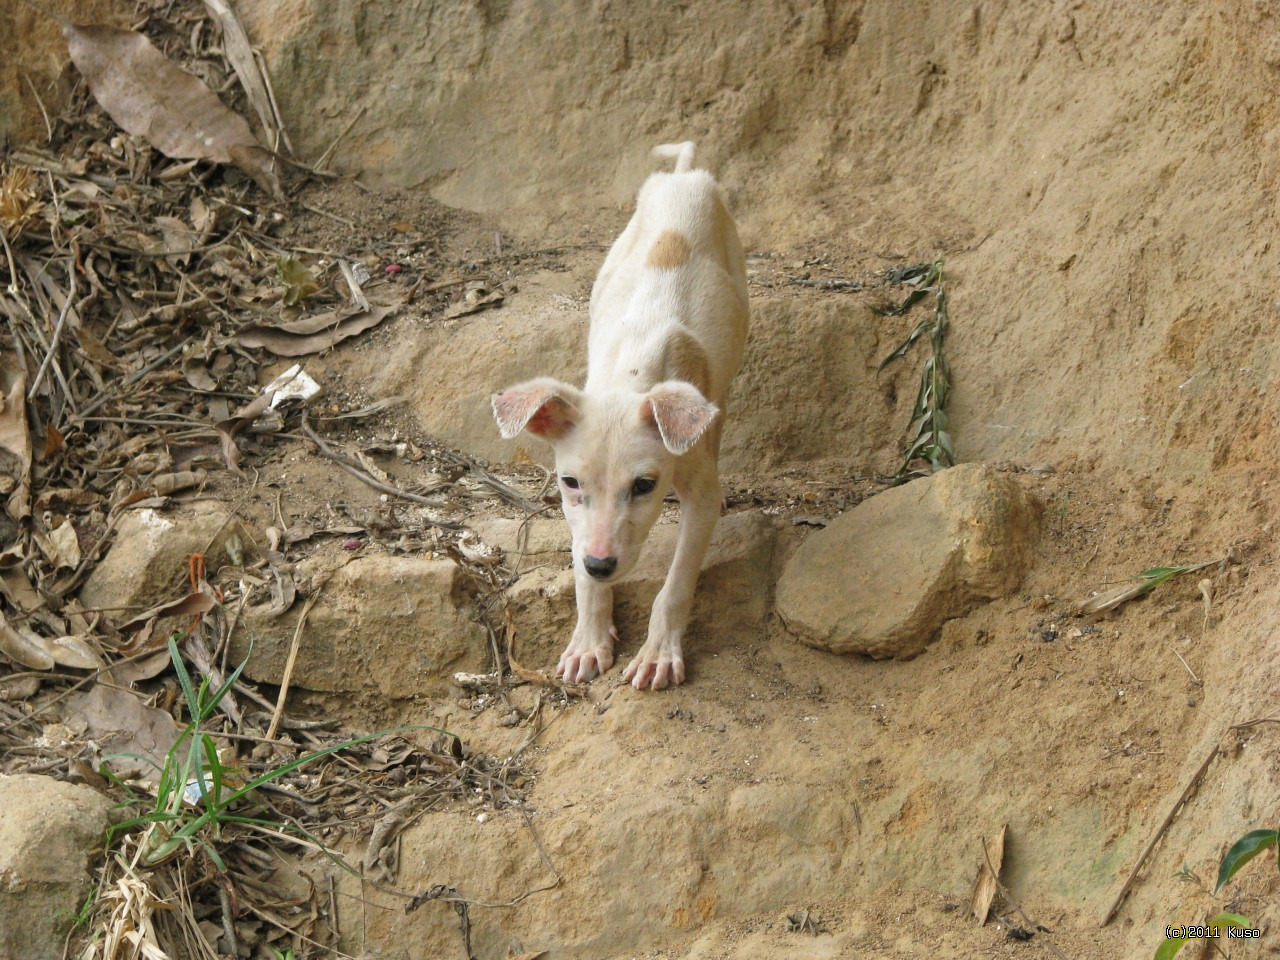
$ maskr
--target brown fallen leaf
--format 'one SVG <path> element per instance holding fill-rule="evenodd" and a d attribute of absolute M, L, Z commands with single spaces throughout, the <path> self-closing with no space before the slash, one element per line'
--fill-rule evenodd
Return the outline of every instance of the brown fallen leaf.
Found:
<path fill-rule="evenodd" d="M 42 553 L 55 569 L 77 567 L 81 560 L 81 552 L 76 532 L 70 521 L 64 519 L 59 526 L 47 531 L 37 529 L 33 531 L 33 536 Z"/>
<path fill-rule="evenodd" d="M 44 606 L 45 602 L 43 598 L 35 589 L 20 562 L 12 567 L 5 567 L 4 562 L 12 551 L 7 551 L 0 559 L 0 592 L 14 609 L 28 614 Z"/>
<path fill-rule="evenodd" d="M 444 315 L 446 319 L 452 319 L 493 307 L 501 306 L 505 298 L 505 292 L 502 288 L 491 289 L 482 281 L 473 281 L 468 284 L 467 289 L 463 297 L 449 306 Z"/>
<path fill-rule="evenodd" d="M 180 731 L 172 716 L 163 710 L 145 705 L 135 693 L 98 683 L 85 692 L 73 694 L 67 701 L 67 710 L 82 718 L 87 724 L 87 736 L 98 743 L 104 754 L 122 754 L 147 758 L 160 767 L 163 763 L 165 756 L 177 741 Z M 118 771 L 126 766 L 137 766 L 121 758 L 106 758 L 106 762 Z"/>
<path fill-rule="evenodd" d="M 45 10 L 61 24 L 72 60 L 87 82 L 93 96 L 119 126 L 134 136 L 142 137 L 167 156 L 176 159 L 203 159 L 236 165 L 276 199 L 283 198 L 272 155 L 258 143 L 244 118 L 227 108 L 203 82 L 163 55 L 146 37 L 135 31 L 97 24 L 77 24 Z"/>
<path fill-rule="evenodd" d="M 990 912 L 990 907 L 999 886 L 999 876 L 1002 866 L 1007 828 L 1007 824 L 1002 826 L 997 836 L 992 840 L 983 840 L 984 856 L 980 864 L 971 901 L 971 907 L 973 915 L 980 925 L 984 925 Z"/>
<path fill-rule="evenodd" d="M 375 326 L 399 309 L 402 302 L 389 305 L 374 306 L 368 311 L 344 309 L 310 316 L 276 325 L 252 324 L 242 327 L 236 337 L 241 345 L 247 347 L 264 347 L 279 356 L 296 357 L 325 350 L 339 342 Z"/>
<path fill-rule="evenodd" d="M 247 476 L 240 467 L 240 452 L 235 443 L 235 435 L 246 426 L 254 422 L 268 410 L 273 396 L 272 391 L 260 395 L 231 416 L 214 424 L 215 430 L 220 434 L 222 451 L 229 469 L 244 480 Z"/>
<path fill-rule="evenodd" d="M 64 445 L 65 439 L 63 435 L 51 422 L 46 425 L 46 437 L 44 446 L 37 456 L 39 460 L 44 461 L 50 458 Z"/>
<path fill-rule="evenodd" d="M 128 660 L 117 663 L 102 674 L 103 682 L 129 689 L 141 681 L 154 678 L 170 667 L 171 657 L 167 648 L 162 648 L 137 660 Z"/>
<path fill-rule="evenodd" d="M 163 240 L 163 252 L 169 254 L 170 261 L 186 265 L 189 261 L 191 253 L 198 244 L 198 238 L 194 230 L 178 218 L 169 216 L 156 216 L 154 221 L 160 229 Z"/>
<path fill-rule="evenodd" d="M 7 512 L 13 520 L 21 522 L 30 516 L 30 475 L 32 452 L 26 413 L 26 377 L 20 370 L 0 370 L 0 476 L 8 476 L 15 482 L 7 500 Z"/>
<path fill-rule="evenodd" d="M 55 504 L 70 506 L 92 506 L 102 501 L 102 495 L 82 488 L 59 487 L 43 490 L 35 501 L 36 508 L 43 510 L 49 508 Z"/>
<path fill-rule="evenodd" d="M 51 670 L 55 663 L 54 658 L 41 637 L 23 625 L 13 626 L 0 611 L 0 652 L 6 655 L 19 664 L 33 670 Z"/>
<path fill-rule="evenodd" d="M 215 597 L 201 591 L 195 591 L 177 600 L 161 604 L 135 616 L 120 625 L 118 629 L 123 633 L 128 633 L 146 625 L 150 620 L 173 616 L 192 616 L 209 612 L 217 605 Z M 135 642 L 121 649 L 121 653 L 131 655 L 141 652 L 145 645 Z"/>
<path fill-rule="evenodd" d="M 77 669 L 99 669 L 107 665 L 90 643 L 88 635 L 66 635 L 46 641 L 50 654 L 57 664 Z"/>

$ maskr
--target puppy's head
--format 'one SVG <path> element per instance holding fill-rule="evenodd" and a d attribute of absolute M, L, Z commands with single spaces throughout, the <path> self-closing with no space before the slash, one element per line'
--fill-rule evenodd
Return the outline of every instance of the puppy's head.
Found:
<path fill-rule="evenodd" d="M 629 392 L 588 393 L 547 377 L 516 385 L 492 397 L 494 413 L 503 437 L 512 438 L 526 431 L 549 442 L 553 447 L 564 512 L 572 530 L 574 562 L 586 573 L 603 582 L 612 582 L 627 573 L 638 559 L 643 542 L 661 510 L 662 501 L 670 489 L 676 460 L 696 443 L 719 411 L 693 385 L 680 381 L 661 382 L 645 393 Z"/>

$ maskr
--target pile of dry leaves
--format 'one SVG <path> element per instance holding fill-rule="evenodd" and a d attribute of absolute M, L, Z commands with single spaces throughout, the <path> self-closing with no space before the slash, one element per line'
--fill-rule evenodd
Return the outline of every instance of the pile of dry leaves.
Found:
<path fill-rule="evenodd" d="M 139 3 L 134 31 L 60 21 L 81 82 L 60 115 L 47 115 L 47 143 L 0 156 L 0 301 L 7 342 L 0 359 L 0 772 L 39 772 L 90 785 L 126 802 L 136 822 L 114 834 L 79 932 L 85 957 L 330 956 L 338 937 L 331 888 L 281 876 L 272 846 L 321 851 L 347 833 L 370 836 L 364 866 L 367 882 L 392 881 L 396 833 L 433 805 L 467 795 L 497 806 L 518 804 L 522 778 L 515 763 L 470 752 L 453 735 L 351 742 L 330 723 L 301 720 L 241 678 L 227 659 L 228 642 L 254 586 L 284 604 L 297 596 L 272 565 L 299 537 L 266 545 L 231 543 L 238 574 L 209 582 L 200 555 L 192 556 L 188 592 L 147 610 L 85 609 L 76 593 L 110 546 L 122 516 L 143 507 L 163 508 L 225 470 L 240 476 L 282 438 L 311 441 L 311 449 L 377 489 L 423 506 L 418 534 L 465 564 L 471 560 L 439 489 L 484 491 L 528 512 L 538 506 L 463 455 L 435 446 L 413 447 L 437 478 L 429 488 L 407 491 L 307 418 L 317 387 L 299 367 L 261 389 L 263 364 L 314 353 L 375 326 L 417 300 L 452 316 L 501 302 L 501 288 L 465 276 L 440 279 L 388 267 L 377 254 L 293 247 L 283 231 L 305 185 L 326 173 L 293 161 L 269 83 L 229 3 Z M 196 742 L 207 750 L 178 808 L 167 807 L 174 756 Z M 156 863 L 146 856 L 156 834 L 202 818 L 207 830 Z M 218 804 L 200 781 L 212 768 L 228 794 L 262 781 L 234 803 Z M 184 677 L 220 694 L 202 717 Z M 488 559 L 474 565 L 477 578 L 496 590 L 505 574 Z M 131 737 L 105 756 L 100 743 L 122 729 Z M 336 415 L 336 419 L 367 417 L 382 403 Z M 427 898 L 454 901 L 444 889 Z"/>

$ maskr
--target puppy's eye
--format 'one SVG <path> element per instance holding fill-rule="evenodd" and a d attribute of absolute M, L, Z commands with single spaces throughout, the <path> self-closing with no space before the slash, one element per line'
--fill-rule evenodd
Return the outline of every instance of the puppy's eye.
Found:
<path fill-rule="evenodd" d="M 656 482 L 653 478 L 641 477 L 635 480 L 631 489 L 632 496 L 641 496 L 650 493 L 655 489 Z"/>
<path fill-rule="evenodd" d="M 576 490 L 581 487 L 577 478 L 570 476 L 561 476 L 561 481 L 568 489 Z"/>

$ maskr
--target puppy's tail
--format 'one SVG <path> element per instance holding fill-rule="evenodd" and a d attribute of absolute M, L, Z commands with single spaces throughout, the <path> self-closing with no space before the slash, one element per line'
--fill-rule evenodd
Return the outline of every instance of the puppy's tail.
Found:
<path fill-rule="evenodd" d="M 674 173 L 684 173 L 690 171 L 693 167 L 695 144 L 692 140 L 679 143 L 664 144 L 653 147 L 651 153 L 654 158 L 664 159 L 676 158 Z"/>

